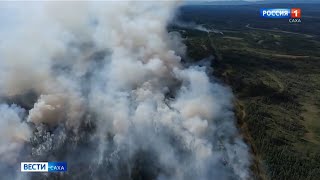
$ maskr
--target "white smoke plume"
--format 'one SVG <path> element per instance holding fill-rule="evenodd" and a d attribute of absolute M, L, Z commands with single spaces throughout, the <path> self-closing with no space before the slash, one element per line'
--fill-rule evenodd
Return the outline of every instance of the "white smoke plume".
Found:
<path fill-rule="evenodd" d="M 108 2 L 17 2 L 13 3 L 1 2 L 0 23 L 11 28 L 0 28 L 0 163 L 1 175 L 7 179 L 136 179 L 182 180 L 195 179 L 250 179 L 250 160 L 247 147 L 237 132 L 234 122 L 231 91 L 213 80 L 206 74 L 206 68 L 196 65 L 187 67 L 181 63 L 181 57 L 185 56 L 185 47 L 180 36 L 176 33 L 168 33 L 166 27 L 173 17 L 179 2 L 174 1 L 144 2 L 122 2 L 110 1 Z M 21 174 L 17 168 L 20 161 L 68 161 L 69 171 L 64 174 Z"/>
<path fill-rule="evenodd" d="M 208 28 L 200 24 L 197 24 L 193 22 L 186 22 L 179 20 L 175 19 L 173 22 L 173 25 L 183 28 L 196 30 L 208 33 L 220 33 L 222 32 L 218 30 L 213 28 Z"/>

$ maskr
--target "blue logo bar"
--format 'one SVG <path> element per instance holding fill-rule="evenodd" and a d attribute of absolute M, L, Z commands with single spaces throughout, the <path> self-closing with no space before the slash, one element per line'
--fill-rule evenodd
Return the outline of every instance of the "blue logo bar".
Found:
<path fill-rule="evenodd" d="M 263 8 L 261 9 L 260 10 L 260 16 L 266 18 L 289 18 L 291 17 L 290 13 L 291 15 L 291 9 L 282 8 L 284 9 L 278 8 Z"/>
<path fill-rule="evenodd" d="M 67 170 L 67 162 L 21 162 L 21 172 L 66 172 Z"/>
<path fill-rule="evenodd" d="M 67 170 L 67 163 L 65 162 L 48 162 L 48 172 L 66 172 Z"/>

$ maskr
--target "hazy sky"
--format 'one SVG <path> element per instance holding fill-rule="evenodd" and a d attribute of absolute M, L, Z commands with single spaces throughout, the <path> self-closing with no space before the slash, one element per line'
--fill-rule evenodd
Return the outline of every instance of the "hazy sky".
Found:
<path fill-rule="evenodd" d="M 260 1 L 264 1 L 269 2 L 267 1 L 271 2 L 278 1 L 276 2 L 286 1 L 290 1 L 288 0 L 242 0 L 243 1 L 253 2 Z M 206 1 L 208 2 L 221 1 L 242 1 L 240 0 L 200 0 L 201 1 L 207 2 Z M 297 1 L 308 1 L 306 0 L 289 0 L 292 2 Z M 189 1 L 196 1 L 194 0 L 186 0 Z M 319 1 L 320 1 L 320 0 L 316 0 Z"/>

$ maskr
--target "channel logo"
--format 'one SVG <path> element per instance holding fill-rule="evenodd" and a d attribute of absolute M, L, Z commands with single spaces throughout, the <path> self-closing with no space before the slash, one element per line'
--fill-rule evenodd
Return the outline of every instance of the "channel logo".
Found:
<path fill-rule="evenodd" d="M 290 9 L 288 8 L 261 8 L 260 11 L 260 16 L 266 18 L 293 18 L 291 19 L 301 18 L 301 9 L 299 8 L 294 8 Z"/>
<path fill-rule="evenodd" d="M 21 172 L 66 172 L 67 170 L 67 163 L 65 162 L 21 162 Z"/>
<path fill-rule="evenodd" d="M 292 8 L 291 11 L 291 18 L 301 18 L 301 9 L 299 8 Z"/>

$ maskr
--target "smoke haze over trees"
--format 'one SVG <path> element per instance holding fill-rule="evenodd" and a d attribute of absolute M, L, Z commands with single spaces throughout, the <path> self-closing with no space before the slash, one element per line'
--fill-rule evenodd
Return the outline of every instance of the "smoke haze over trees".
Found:
<path fill-rule="evenodd" d="M 180 62 L 185 55 L 186 47 L 178 33 L 168 33 L 166 28 L 180 2 L 170 1 L 140 3 L 136 2 L 48 2 L 10 3 L 0 2 L 7 15 L 6 25 L 11 28 L 1 28 L 0 39 L 0 173 L 6 179 L 38 179 L 58 177 L 68 179 L 184 179 L 210 179 L 214 177 L 221 179 L 248 179 L 250 162 L 247 145 L 240 138 L 234 123 L 232 96 L 230 89 L 214 81 L 207 74 L 207 67 L 196 65 L 187 67 Z M 68 161 L 69 171 L 64 174 L 33 174 L 21 173 L 17 165 L 22 161 Z"/>

